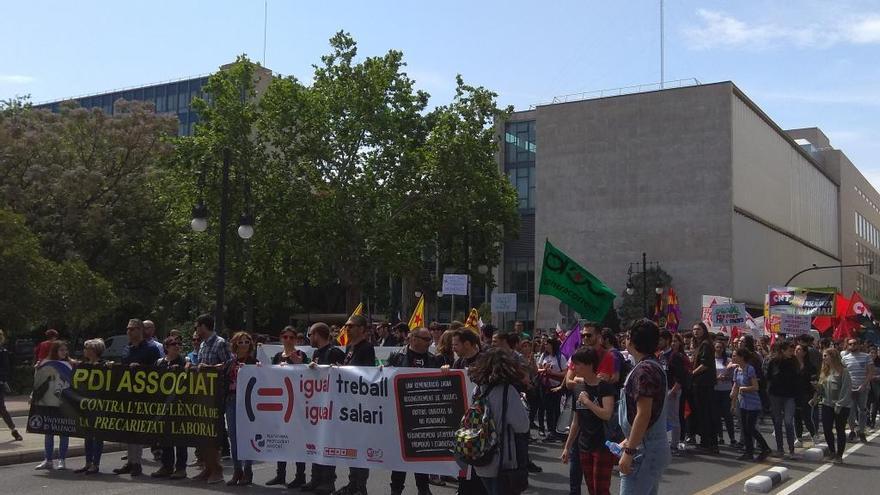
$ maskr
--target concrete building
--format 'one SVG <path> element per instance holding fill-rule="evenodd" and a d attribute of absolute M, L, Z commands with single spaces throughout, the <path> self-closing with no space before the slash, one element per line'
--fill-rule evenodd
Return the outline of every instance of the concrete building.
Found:
<path fill-rule="evenodd" d="M 768 285 L 782 285 L 794 273 L 813 264 L 832 265 L 862 262 L 880 251 L 880 197 L 843 154 L 833 148 L 818 128 L 784 132 L 731 81 L 545 105 L 514 114 L 505 125 L 501 165 L 519 191 L 522 222 L 520 238 L 504 245 L 504 267 L 498 271 L 500 290 L 518 293 L 518 318 L 546 329 L 565 316 L 565 310 L 554 297 L 542 296 L 537 319 L 534 313 L 544 242 L 547 238 L 622 295 L 629 265 L 646 252 L 671 276 L 680 301 L 684 323 L 698 319 L 702 295 L 730 296 L 760 311 Z M 846 292 L 859 290 L 870 299 L 880 280 L 861 269 L 809 271 L 792 282 L 800 286 L 835 286 Z"/>

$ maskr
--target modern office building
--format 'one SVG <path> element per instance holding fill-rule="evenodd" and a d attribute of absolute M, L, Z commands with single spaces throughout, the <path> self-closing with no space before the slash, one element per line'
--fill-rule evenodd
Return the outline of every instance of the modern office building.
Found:
<path fill-rule="evenodd" d="M 192 135 L 194 125 L 199 121 L 199 114 L 192 108 L 191 103 L 194 98 L 203 96 L 201 88 L 207 83 L 209 75 L 194 77 L 136 87 L 126 88 L 88 95 L 66 98 L 59 100 L 35 105 L 36 108 L 45 108 L 57 113 L 63 102 L 74 101 L 84 108 L 101 108 L 105 114 L 113 115 L 114 109 L 114 104 L 117 100 L 136 101 L 145 101 L 153 104 L 157 113 L 173 115 L 178 118 L 178 136 Z M 257 94 L 261 94 L 271 79 L 272 73 L 269 69 L 258 67 L 256 86 Z M 221 69 L 228 67 L 224 65 Z"/>
<path fill-rule="evenodd" d="M 731 81 L 541 105 L 531 110 L 514 113 L 504 125 L 504 146 L 499 155 L 500 165 L 520 193 L 521 235 L 504 246 L 504 265 L 498 270 L 500 290 L 518 293 L 517 318 L 546 329 L 565 317 L 565 308 L 554 298 L 542 295 L 537 317 L 535 301 L 545 238 L 550 240 L 620 294 L 624 292 L 629 264 L 640 260 L 643 251 L 672 277 L 685 322 L 698 319 L 702 295 L 730 296 L 760 311 L 768 285 L 782 285 L 796 272 L 811 265 L 836 265 L 880 260 L 880 196 L 840 150 L 835 150 L 818 128 L 784 131 Z M 880 300 L 880 278 L 862 269 L 812 271 L 799 276 L 793 284 L 804 286 L 834 286 L 846 293 L 856 289 L 869 299 Z"/>

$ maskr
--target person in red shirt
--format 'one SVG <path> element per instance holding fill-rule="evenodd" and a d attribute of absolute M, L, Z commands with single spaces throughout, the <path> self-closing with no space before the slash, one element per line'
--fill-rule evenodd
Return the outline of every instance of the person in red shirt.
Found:
<path fill-rule="evenodd" d="M 58 337 L 58 332 L 54 329 L 49 329 L 44 333 L 47 339 L 36 346 L 34 350 L 34 367 L 38 366 L 40 362 L 48 358 L 52 344 Z"/>

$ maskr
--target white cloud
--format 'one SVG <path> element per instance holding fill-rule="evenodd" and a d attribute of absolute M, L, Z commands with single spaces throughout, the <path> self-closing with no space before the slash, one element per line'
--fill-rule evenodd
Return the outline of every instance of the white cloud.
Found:
<path fill-rule="evenodd" d="M 696 12 L 700 20 L 699 25 L 686 27 L 683 32 L 694 49 L 709 49 L 719 47 L 731 48 L 764 49 L 780 45 L 793 45 L 799 47 L 811 47 L 826 48 L 840 43 L 859 44 L 873 44 L 880 43 L 880 14 L 873 13 L 855 16 L 847 16 L 843 19 L 831 24 L 804 24 L 791 27 L 772 22 L 755 23 L 751 24 L 724 12 L 700 9 Z"/>
<path fill-rule="evenodd" d="M 34 81 L 34 78 L 30 76 L 14 74 L 5 75 L 0 73 L 0 84 L 26 84 Z"/>

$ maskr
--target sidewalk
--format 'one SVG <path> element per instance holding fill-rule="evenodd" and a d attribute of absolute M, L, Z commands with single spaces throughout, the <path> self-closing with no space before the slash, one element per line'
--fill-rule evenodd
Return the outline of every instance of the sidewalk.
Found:
<path fill-rule="evenodd" d="M 5 402 L 8 410 L 14 421 L 16 427 L 25 440 L 18 442 L 13 440 L 10 430 L 0 420 L 0 466 L 23 463 L 40 462 L 44 457 L 44 435 L 27 433 L 27 415 L 29 408 L 27 396 L 12 396 L 6 398 Z M 70 438 L 67 458 L 85 455 L 83 438 Z M 113 443 L 105 443 L 104 452 L 113 452 L 125 450 L 125 445 Z M 55 444 L 57 458 L 58 441 L 56 437 Z"/>

